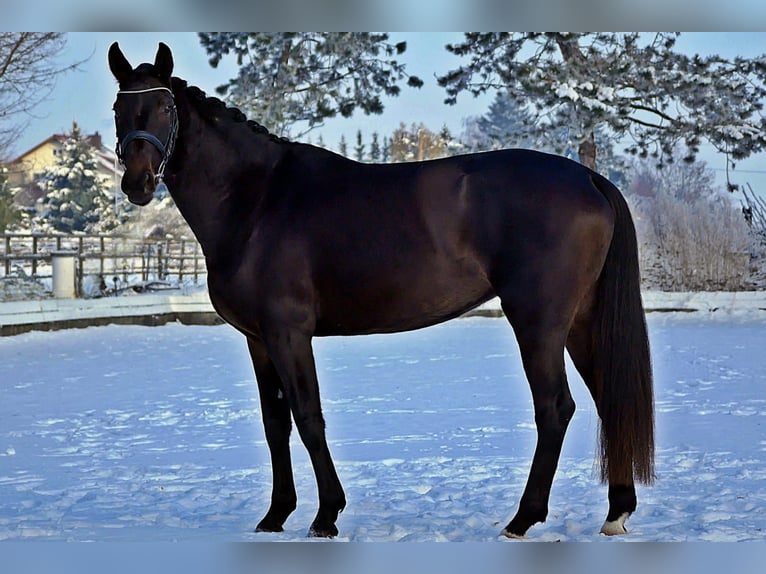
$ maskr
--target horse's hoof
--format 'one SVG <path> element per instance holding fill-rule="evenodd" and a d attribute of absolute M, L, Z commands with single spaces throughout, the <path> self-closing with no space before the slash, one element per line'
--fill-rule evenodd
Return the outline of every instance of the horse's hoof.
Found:
<path fill-rule="evenodd" d="M 627 531 L 624 525 L 630 513 L 622 513 L 615 521 L 607 521 L 606 520 L 599 533 L 609 536 L 626 535 Z"/>
<path fill-rule="evenodd" d="M 270 525 L 264 521 L 262 521 L 256 526 L 255 533 L 274 533 L 283 532 L 283 528 L 282 525 L 276 524 L 272 524 Z"/>

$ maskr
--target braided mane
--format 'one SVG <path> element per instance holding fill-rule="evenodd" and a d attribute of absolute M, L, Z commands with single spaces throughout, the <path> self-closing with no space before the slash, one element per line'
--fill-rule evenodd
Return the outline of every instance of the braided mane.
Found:
<path fill-rule="evenodd" d="M 235 107 L 228 106 L 220 99 L 215 97 L 207 96 L 205 92 L 196 86 L 189 86 L 185 80 L 176 77 L 172 77 L 172 84 L 174 88 L 179 88 L 185 91 L 189 101 L 193 103 L 200 114 L 209 117 L 219 118 L 239 123 L 245 123 L 254 133 L 268 136 L 270 140 L 279 143 L 289 143 L 288 139 L 271 133 L 266 127 L 253 120 L 248 119 L 242 111 Z"/>

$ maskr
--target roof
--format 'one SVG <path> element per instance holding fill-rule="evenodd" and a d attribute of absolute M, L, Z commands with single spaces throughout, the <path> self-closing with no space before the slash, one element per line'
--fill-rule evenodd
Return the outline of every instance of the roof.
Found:
<path fill-rule="evenodd" d="M 64 142 L 67 136 L 60 134 L 53 134 L 47 138 L 10 161 L 11 164 L 23 160 L 23 158 L 37 150 L 48 143 L 55 141 L 62 143 Z"/>
<path fill-rule="evenodd" d="M 45 145 L 52 142 L 64 143 L 70 136 L 63 134 L 53 134 L 47 138 L 21 154 L 9 162 L 11 164 L 18 162 L 24 159 L 24 158 Z M 99 154 L 113 154 L 114 152 L 105 147 L 102 142 L 102 136 L 97 132 L 86 136 L 86 139 L 90 141 L 93 146 L 98 150 Z"/>

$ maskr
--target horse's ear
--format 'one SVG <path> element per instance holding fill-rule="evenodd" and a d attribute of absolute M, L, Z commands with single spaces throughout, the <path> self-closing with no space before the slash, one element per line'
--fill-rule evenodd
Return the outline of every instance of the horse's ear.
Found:
<path fill-rule="evenodd" d="M 118 43 L 114 42 L 110 47 L 108 54 L 108 58 L 110 69 L 117 80 L 120 82 L 128 78 L 127 77 L 132 73 L 133 69 L 131 65 L 125 57 L 119 47 Z"/>
<path fill-rule="evenodd" d="M 155 70 L 161 80 L 170 85 L 170 80 L 173 69 L 173 57 L 170 48 L 164 43 L 160 42 L 156 55 L 154 65 Z"/>

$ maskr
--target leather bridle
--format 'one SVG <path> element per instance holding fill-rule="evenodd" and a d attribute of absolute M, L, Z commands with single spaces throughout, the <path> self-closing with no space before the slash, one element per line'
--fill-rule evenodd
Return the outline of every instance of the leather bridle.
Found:
<path fill-rule="evenodd" d="M 173 102 L 171 113 L 170 127 L 167 140 L 164 144 L 156 135 L 144 130 L 134 130 L 127 133 L 122 139 L 117 141 L 116 152 L 118 158 L 121 164 L 125 167 L 125 151 L 129 143 L 135 140 L 143 140 L 149 142 L 160 152 L 162 159 L 155 175 L 155 184 L 161 183 L 164 178 L 164 171 L 173 151 L 177 137 L 178 125 L 178 117 L 173 94 L 168 87 L 156 87 L 137 90 L 119 90 L 116 95 L 128 95 L 139 94 L 157 91 L 165 91 L 169 93 Z"/>

